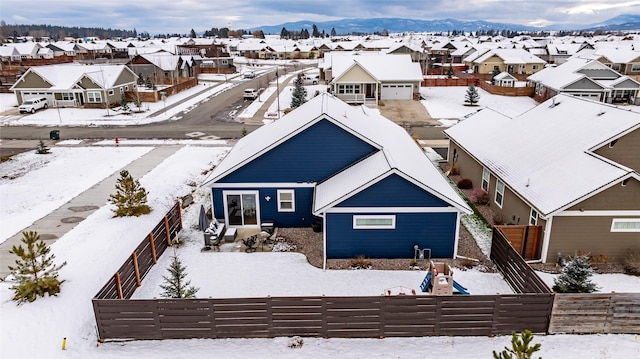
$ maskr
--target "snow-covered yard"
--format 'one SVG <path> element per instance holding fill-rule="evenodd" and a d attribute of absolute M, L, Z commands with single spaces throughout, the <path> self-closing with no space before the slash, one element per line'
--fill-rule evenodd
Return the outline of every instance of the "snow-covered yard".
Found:
<path fill-rule="evenodd" d="M 73 358 L 119 358 L 134 354 L 139 358 L 156 358 L 188 355 L 193 358 L 220 356 L 228 358 L 278 357 L 284 358 L 297 356 L 358 358 L 363 357 L 413 356 L 427 349 L 430 357 L 474 358 L 479 355 L 484 357 L 508 344 L 509 337 L 486 338 L 482 337 L 463 338 L 457 337 L 364 339 L 324 339 L 306 338 L 302 349 L 294 350 L 287 348 L 287 338 L 265 339 L 154 341 L 97 344 L 91 299 L 177 198 L 193 190 L 191 183 L 201 183 L 204 172 L 220 160 L 226 148 L 186 146 L 141 179 L 141 183 L 150 193 L 150 204 L 155 210 L 149 215 L 138 218 L 113 219 L 110 206 L 105 205 L 52 245 L 57 261 L 69 263 L 60 272 L 60 278 L 66 280 L 58 297 L 39 298 L 36 302 L 17 306 L 11 299 L 10 283 L 0 283 L 1 335 L 1 353 L 3 358 L 24 357 Z M 198 206 L 190 206 L 183 212 L 184 235 L 191 238 L 188 245 L 177 250 L 186 267 L 192 284 L 201 288 L 198 295 L 219 297 L 279 295 L 378 295 L 386 288 L 400 285 L 417 288 L 425 272 L 413 271 L 322 271 L 307 264 L 305 258 L 295 253 L 244 253 L 228 252 L 200 253 L 201 237 L 196 229 Z M 601 335 L 579 336 L 556 335 L 535 337 L 542 345 L 542 357 L 568 357 L 568 353 L 580 357 L 590 357 L 594 354 L 607 357 L 631 357 L 640 354 L 640 342 L 632 335 Z M 44 182 L 51 173 L 62 173 L 58 167 L 73 167 L 94 155 L 94 150 L 86 149 L 69 158 L 67 149 L 55 146 L 49 160 L 40 162 L 31 169 L 34 177 Z M 508 291 L 498 275 L 467 271 L 456 271 L 455 278 L 473 292 Z M 158 287 L 171 255 L 169 250 L 149 275 L 136 297 L 153 297 L 158 295 Z M 35 207 L 48 193 L 24 191 L 23 207 Z M 104 161 L 85 164 L 85 170 L 109 165 L 116 166 L 115 156 L 107 157 Z M 640 292 L 640 284 L 627 283 L 618 288 L 607 277 L 608 289 L 622 291 L 632 286 Z M 204 188 L 196 191 L 196 204 L 205 201 Z M 87 186 L 85 181 L 67 181 L 64 186 Z M 17 162 L 29 163 L 30 154 L 15 156 Z M 63 337 L 67 337 L 67 351 L 59 350 Z M 14 172 L 3 163 L 0 167 L 5 175 Z M 136 151 L 124 141 L 118 149 Z M 47 186 L 50 192 L 56 192 L 61 185 Z M 37 216 L 45 215 L 48 209 L 36 209 Z M 14 179 L 17 184 L 27 176 Z M 59 162 L 56 158 L 67 158 Z"/>

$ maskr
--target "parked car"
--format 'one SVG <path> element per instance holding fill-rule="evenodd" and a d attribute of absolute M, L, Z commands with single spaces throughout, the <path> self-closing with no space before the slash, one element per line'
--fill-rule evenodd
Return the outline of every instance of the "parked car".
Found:
<path fill-rule="evenodd" d="M 319 82 L 319 76 L 317 75 L 314 76 L 310 75 L 305 75 L 303 81 L 304 85 L 317 85 Z"/>
<path fill-rule="evenodd" d="M 243 77 L 249 79 L 255 78 L 256 75 L 254 71 L 247 71 L 243 73 Z"/>
<path fill-rule="evenodd" d="M 48 108 L 47 98 L 43 97 L 39 97 L 37 98 L 33 98 L 25 100 L 18 108 L 20 113 L 26 113 L 28 112 L 33 114 L 40 109 L 44 109 Z"/>
<path fill-rule="evenodd" d="M 243 98 L 246 100 L 252 100 L 257 98 L 259 94 L 259 91 L 256 89 L 245 89 L 244 91 Z"/>

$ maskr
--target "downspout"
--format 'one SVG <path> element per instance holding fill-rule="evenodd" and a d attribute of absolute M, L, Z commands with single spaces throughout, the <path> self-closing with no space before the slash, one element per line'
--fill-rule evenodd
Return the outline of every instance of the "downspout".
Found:
<path fill-rule="evenodd" d="M 459 212 L 460 211 L 456 212 L 456 225 L 455 234 L 454 247 L 453 258 L 457 258 L 458 254 L 457 254 L 459 242 L 459 236 L 461 217 L 460 219 L 461 213 Z"/>
<path fill-rule="evenodd" d="M 548 252 L 549 242 L 552 226 L 553 217 L 549 217 L 546 221 L 545 226 L 545 231 L 543 239 L 543 245 L 541 253 L 541 259 L 543 263 L 546 263 L 547 259 Z"/>
<path fill-rule="evenodd" d="M 322 215 L 323 221 L 322 220 L 323 228 L 323 271 L 326 271 L 327 263 L 327 252 L 326 227 L 326 219 L 324 215 Z"/>

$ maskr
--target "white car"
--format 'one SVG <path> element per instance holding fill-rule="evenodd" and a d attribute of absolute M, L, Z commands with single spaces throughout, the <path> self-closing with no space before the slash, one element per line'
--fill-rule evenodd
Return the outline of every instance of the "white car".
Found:
<path fill-rule="evenodd" d="M 38 98 L 32 98 L 24 101 L 18 108 L 20 113 L 26 113 L 28 112 L 33 114 L 40 109 L 44 109 L 48 108 L 47 98 L 43 97 Z"/>
<path fill-rule="evenodd" d="M 259 94 L 259 90 L 255 89 L 245 89 L 244 91 L 243 98 L 246 100 L 253 100 L 257 98 Z"/>
<path fill-rule="evenodd" d="M 314 76 L 310 75 L 306 75 L 305 77 L 304 75 L 303 81 L 304 85 L 315 85 L 319 84 L 319 77 L 318 75 Z"/>

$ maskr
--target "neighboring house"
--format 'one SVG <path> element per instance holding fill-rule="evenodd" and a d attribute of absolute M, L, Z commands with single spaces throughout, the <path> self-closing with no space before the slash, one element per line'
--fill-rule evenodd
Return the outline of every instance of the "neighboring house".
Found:
<path fill-rule="evenodd" d="M 399 126 L 366 107 L 349 106 L 332 95 L 325 93 L 314 98 L 275 122 L 257 129 L 241 139 L 211 173 L 204 184 L 211 187 L 213 215 L 230 227 L 259 227 L 266 222 L 274 223 L 276 227 L 311 227 L 313 222 L 322 221 L 325 258 L 349 258 L 361 255 L 373 258 L 413 258 L 415 244 L 420 248 L 430 248 L 432 257 L 451 258 L 456 256 L 460 213 L 469 213 L 470 209 L 412 138 Z"/>
<path fill-rule="evenodd" d="M 596 60 L 574 57 L 559 66 L 547 68 L 527 78 L 530 87 L 535 87 L 535 99 L 542 102 L 560 93 L 564 93 L 579 97 L 584 97 L 605 103 L 622 102 L 637 104 L 640 90 L 640 83 L 629 76 L 623 75 Z"/>
<path fill-rule="evenodd" d="M 490 109 L 483 110 L 445 131 L 450 140 L 449 163 L 457 167 L 462 177 L 471 179 L 475 187 L 487 189 L 491 208 L 509 224 L 541 226 L 540 246 L 535 250 L 542 262 L 555 263 L 558 254 L 565 256 L 581 252 L 615 261 L 630 250 L 640 249 L 640 114 L 610 105 L 566 95 L 559 95 L 511 120 Z"/>
<path fill-rule="evenodd" d="M 412 62 L 410 55 L 384 55 L 371 52 L 372 53 L 346 54 L 325 54 L 325 64 L 330 63 L 330 72 L 325 73 L 326 78 L 329 82 L 332 93 L 345 102 L 355 104 L 377 105 L 379 100 L 410 100 L 414 98 L 414 94 L 419 93 L 419 88 L 423 77 L 420 64 Z"/>
<path fill-rule="evenodd" d="M 640 51 L 633 50 L 633 47 L 627 48 L 620 48 L 598 47 L 597 49 L 581 51 L 577 56 L 585 58 L 595 59 L 619 73 L 626 75 L 640 75 Z"/>
<path fill-rule="evenodd" d="M 30 67 L 15 83 L 10 89 L 14 92 L 17 98 L 18 104 L 29 98 L 45 96 L 50 107 L 95 107 L 102 108 L 120 103 L 122 94 L 135 89 L 137 77 L 129 68 L 123 65 L 84 65 L 72 63 L 66 64 Z"/>
<path fill-rule="evenodd" d="M 546 62 L 533 54 L 523 49 L 487 49 L 481 50 L 463 59 L 464 64 L 469 68 L 471 73 L 492 74 L 496 69 L 502 72 L 506 72 L 512 74 L 533 74 L 543 69 Z"/>
<path fill-rule="evenodd" d="M 162 51 L 159 52 L 137 55 L 127 64 L 138 76 L 142 75 L 145 80 L 148 76 L 155 85 L 173 85 L 179 83 L 182 78 L 191 77 L 192 73 L 191 67 L 193 63 L 189 60 L 189 56 L 181 56 Z"/>

